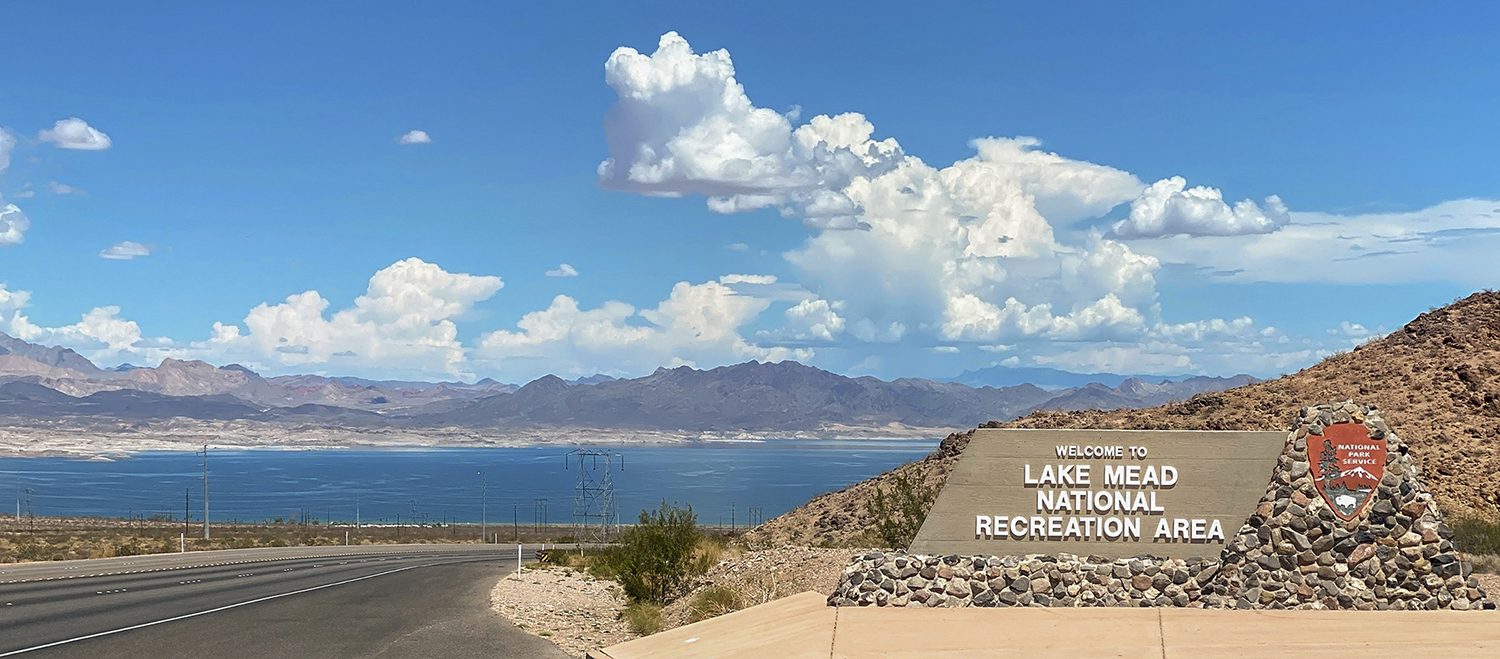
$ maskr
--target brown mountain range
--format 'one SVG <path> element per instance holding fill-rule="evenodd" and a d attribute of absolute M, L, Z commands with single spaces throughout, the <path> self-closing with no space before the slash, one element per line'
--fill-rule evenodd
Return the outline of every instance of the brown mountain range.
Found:
<path fill-rule="evenodd" d="M 1200 394 L 1182 402 L 1138 410 L 1040 411 L 1005 424 L 989 423 L 992 427 L 1110 429 L 1280 430 L 1290 427 L 1302 405 L 1352 399 L 1376 405 L 1422 466 L 1427 484 L 1446 511 L 1500 518 L 1500 292 L 1484 291 L 1423 314 L 1395 332 L 1293 374 L 1221 392 Z M 847 545 L 868 542 L 865 506 L 877 485 L 889 482 L 896 474 L 906 474 L 932 484 L 941 484 L 968 441 L 969 433 L 951 435 L 933 454 L 880 476 L 819 497 L 753 531 L 752 537 L 774 543 Z"/>

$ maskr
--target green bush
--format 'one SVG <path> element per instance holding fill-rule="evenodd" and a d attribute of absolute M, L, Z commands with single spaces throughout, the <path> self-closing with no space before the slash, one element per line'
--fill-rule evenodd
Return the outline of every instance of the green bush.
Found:
<path fill-rule="evenodd" d="M 624 612 L 625 619 L 630 630 L 639 636 L 648 636 L 661 630 L 663 626 L 662 611 L 660 606 L 645 602 L 638 602 L 628 606 Z"/>
<path fill-rule="evenodd" d="M 696 622 L 728 613 L 738 610 L 743 606 L 739 594 L 728 588 L 720 586 L 714 586 L 703 589 L 694 595 L 689 605 L 688 616 L 688 622 Z"/>
<path fill-rule="evenodd" d="M 1453 542 L 1458 549 L 1470 554 L 1500 554 L 1500 523 L 1476 517 L 1460 517 L 1449 520 L 1450 525 L 1454 533 Z"/>
<path fill-rule="evenodd" d="M 925 486 L 916 479 L 899 472 L 892 480 L 889 491 L 877 485 L 868 510 L 873 522 L 873 530 L 878 540 L 888 548 L 906 548 L 911 543 L 924 521 L 937 495 L 936 488 Z"/>
<path fill-rule="evenodd" d="M 702 572 L 703 567 L 694 552 L 700 540 L 692 507 L 678 508 L 663 502 L 657 511 L 642 511 L 637 525 L 624 531 L 617 545 L 608 552 L 608 567 L 633 601 L 666 604 L 685 590 L 691 577 Z"/>

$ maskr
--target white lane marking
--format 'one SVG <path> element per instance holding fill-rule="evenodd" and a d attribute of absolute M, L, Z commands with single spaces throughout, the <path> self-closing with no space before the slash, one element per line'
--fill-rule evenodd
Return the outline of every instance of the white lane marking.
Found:
<path fill-rule="evenodd" d="M 310 555 L 312 556 L 285 556 L 272 558 L 214 562 L 201 564 L 175 565 L 125 572 L 127 574 L 194 569 L 244 563 L 257 563 L 293 560 L 313 559 L 327 556 Z M 31 583 L 115 575 L 121 573 L 111 572 L 109 573 L 75 574 L 29 579 L 17 579 L 0 582 L 0 584 Z M 399 551 L 383 552 L 396 559 L 409 558 L 419 558 L 436 552 L 430 551 Z M 385 561 L 389 558 L 367 558 L 355 562 Z M 82 566 L 62 566 L 58 569 L 82 569 Z M 0 575 L 7 572 L 0 569 Z M 356 554 L 355 556 L 368 554 Z"/>
<path fill-rule="evenodd" d="M 416 568 L 437 565 L 438 564 L 413 565 L 397 568 L 374 574 L 264 597 L 164 619 L 76 637 L 1 653 L 0 657 L 6 657 L 67 644 L 187 619 L 262 602 L 370 579 Z"/>

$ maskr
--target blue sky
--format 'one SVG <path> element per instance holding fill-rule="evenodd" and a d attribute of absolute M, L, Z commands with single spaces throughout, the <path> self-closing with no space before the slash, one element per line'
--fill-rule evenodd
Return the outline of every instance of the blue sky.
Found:
<path fill-rule="evenodd" d="M 994 7 L 763 3 L 733 7 L 656 3 L 565 8 L 364 3 L 313 7 L 281 2 L 212 10 L 191 3 L 51 3 L 7 8 L 11 56 L 0 69 L 0 123 L 14 143 L 0 178 L 0 208 L 16 207 L 0 227 L 0 330 L 40 342 L 70 345 L 102 363 L 153 363 L 166 356 L 246 363 L 268 372 L 323 372 L 395 377 L 528 379 L 545 372 L 640 374 L 660 365 L 794 358 L 848 374 L 941 376 L 996 363 L 1139 372 L 1270 375 L 1306 365 L 1498 279 L 1500 187 L 1492 161 L 1500 140 L 1495 10 L 1480 4 L 1446 15 L 1427 9 L 1342 5 Z M 803 135 L 818 143 L 799 150 L 794 133 L 823 114 L 839 120 Z M 692 67 L 696 87 L 651 87 Z M 620 46 L 637 51 L 620 62 L 613 87 L 605 65 Z M 668 31 L 680 34 L 681 49 L 652 56 Z M 722 93 L 739 85 L 749 105 L 738 109 Z M 411 130 L 424 131 L 431 143 L 398 144 Z M 976 139 L 994 137 L 990 155 L 976 159 Z M 546 276 L 566 262 L 577 277 Z"/>

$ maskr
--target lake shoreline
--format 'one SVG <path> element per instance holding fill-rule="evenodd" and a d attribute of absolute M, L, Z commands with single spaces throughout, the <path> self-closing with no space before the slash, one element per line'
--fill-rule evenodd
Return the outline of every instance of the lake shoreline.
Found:
<path fill-rule="evenodd" d="M 290 451 L 333 450 L 402 450 L 448 448 L 521 448 L 543 446 L 666 446 L 708 443 L 759 444 L 790 440 L 833 441 L 837 440 L 884 441 L 939 439 L 956 430 L 944 428 L 834 426 L 818 430 L 717 431 L 707 432 L 580 428 L 548 428 L 483 431 L 454 428 L 431 430 L 366 430 L 320 427 L 280 427 L 234 422 L 196 423 L 116 431 L 0 426 L 0 458 L 59 457 L 86 459 L 118 459 L 142 452 L 196 452 L 206 445 L 219 450 L 267 450 Z"/>

